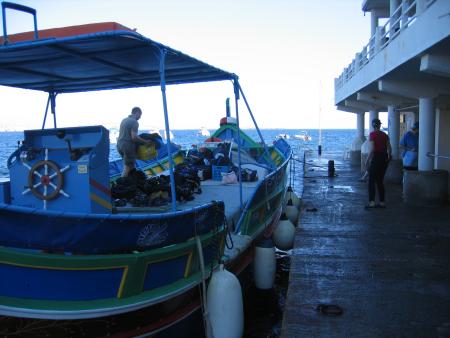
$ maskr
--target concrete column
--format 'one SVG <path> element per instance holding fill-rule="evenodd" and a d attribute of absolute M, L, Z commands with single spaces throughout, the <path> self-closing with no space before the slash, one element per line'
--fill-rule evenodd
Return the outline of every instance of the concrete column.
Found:
<path fill-rule="evenodd" d="M 416 12 L 418 16 L 420 15 L 426 10 L 427 6 L 427 1 L 425 0 L 416 0 Z"/>
<path fill-rule="evenodd" d="M 394 160 L 399 159 L 399 152 L 400 130 L 400 122 L 399 113 L 395 111 L 395 107 L 390 105 L 389 107 L 388 105 L 388 120 L 389 136 L 391 144 L 392 150 L 392 157 Z"/>
<path fill-rule="evenodd" d="M 385 179 L 386 182 L 401 184 L 403 179 L 403 165 L 402 160 L 399 160 L 400 121 L 399 113 L 395 111 L 395 107 L 389 104 L 388 109 L 388 125 L 390 142 L 392 149 L 392 160 L 389 165 L 386 172 Z"/>
<path fill-rule="evenodd" d="M 395 11 L 400 5 L 401 0 L 390 0 L 390 15 L 392 18 L 392 14 L 393 15 Z"/>
<path fill-rule="evenodd" d="M 434 154 L 435 146 L 435 106 L 433 98 L 419 98 L 419 144 L 418 163 L 418 167 L 419 171 L 428 171 L 434 169 L 434 160 L 432 157 L 428 157 L 427 154 L 429 152 Z"/>
<path fill-rule="evenodd" d="M 378 16 L 375 11 L 372 10 L 371 13 L 371 37 L 375 34 L 376 30 L 376 29 L 378 26 Z"/>
<path fill-rule="evenodd" d="M 369 135 L 374 129 L 372 125 L 372 120 L 376 118 L 378 118 L 378 111 L 372 110 L 370 110 L 369 113 Z"/>
<path fill-rule="evenodd" d="M 400 23 L 395 23 L 396 20 L 400 17 L 401 13 L 401 11 L 397 12 L 394 16 L 394 13 L 398 7 L 399 9 L 400 3 L 401 5 L 401 0 L 390 0 L 390 18 L 391 22 L 390 27 L 390 32 L 391 36 L 399 29 L 400 25 Z"/>
<path fill-rule="evenodd" d="M 436 154 L 447 157 L 450 157 L 450 133 L 448 132 L 450 127 L 450 107 L 446 109 L 442 108 L 436 108 L 436 143 L 435 150 Z M 440 169 L 446 170 L 450 172 L 450 160 L 443 158 L 435 158 L 435 168 Z"/>
<path fill-rule="evenodd" d="M 364 142 L 365 138 L 364 133 L 365 130 L 364 125 L 365 112 L 363 112 L 357 114 L 357 134 L 358 138 Z"/>
<path fill-rule="evenodd" d="M 364 133 L 364 120 L 365 112 L 359 112 L 361 113 L 357 113 L 357 134 L 355 138 L 353 139 L 350 151 L 350 160 L 353 165 L 360 165 L 361 161 L 361 148 L 365 140 Z"/>

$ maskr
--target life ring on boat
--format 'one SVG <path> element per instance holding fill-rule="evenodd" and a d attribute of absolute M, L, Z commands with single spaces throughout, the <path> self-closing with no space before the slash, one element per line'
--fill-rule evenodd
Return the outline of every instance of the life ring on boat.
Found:
<path fill-rule="evenodd" d="M 219 138 L 215 137 L 210 137 L 206 139 L 205 142 L 221 142 L 223 141 Z"/>
<path fill-rule="evenodd" d="M 38 198 L 46 201 L 54 199 L 61 193 L 64 181 L 62 173 L 60 169 L 57 164 L 51 161 L 47 160 L 41 160 L 33 165 L 29 170 L 28 179 L 28 186 L 32 194 Z M 34 176 L 38 176 L 40 181 L 38 183 L 34 183 Z M 42 193 L 37 189 L 41 186 L 44 186 L 44 193 Z M 54 189 L 51 193 L 47 194 L 48 187 L 52 187 Z M 56 179 L 55 185 L 52 181 L 53 178 L 57 178 Z M 44 168 L 44 175 L 39 171 Z M 51 170 L 54 173 L 50 173 Z"/>

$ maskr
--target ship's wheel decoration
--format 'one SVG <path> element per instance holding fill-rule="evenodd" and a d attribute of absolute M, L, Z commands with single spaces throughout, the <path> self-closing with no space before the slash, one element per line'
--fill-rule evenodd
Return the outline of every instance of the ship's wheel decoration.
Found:
<path fill-rule="evenodd" d="M 44 205 L 43 208 L 47 210 L 47 201 L 54 199 L 60 194 L 68 198 L 71 197 L 62 189 L 64 181 L 62 174 L 70 168 L 69 164 L 60 170 L 57 164 L 48 159 L 48 149 L 45 149 L 45 159 L 37 162 L 32 166 L 30 166 L 26 163 L 22 161 L 23 165 L 29 169 L 28 180 L 28 188 L 21 193 L 24 195 L 30 192 L 38 198 L 43 200 Z"/>

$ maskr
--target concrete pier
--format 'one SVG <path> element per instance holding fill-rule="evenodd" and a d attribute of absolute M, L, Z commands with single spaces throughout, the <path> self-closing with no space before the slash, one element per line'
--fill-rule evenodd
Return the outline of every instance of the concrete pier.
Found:
<path fill-rule="evenodd" d="M 281 338 L 308 337 L 450 337 L 450 206 L 430 208 L 420 207 L 409 207 L 403 202 L 401 184 L 386 184 L 386 209 L 363 209 L 368 200 L 367 183 L 359 182 L 360 171 L 351 166 L 349 161 L 344 161 L 342 153 L 325 153 L 320 160 L 314 153 L 309 153 L 306 157 L 302 210 L 292 253 L 289 286 L 284 313 Z M 340 315 L 327 314 L 318 310 L 319 304 L 331 304 L 339 306 L 344 312 Z M 327 178 L 327 160 L 334 160 L 337 177 Z"/>

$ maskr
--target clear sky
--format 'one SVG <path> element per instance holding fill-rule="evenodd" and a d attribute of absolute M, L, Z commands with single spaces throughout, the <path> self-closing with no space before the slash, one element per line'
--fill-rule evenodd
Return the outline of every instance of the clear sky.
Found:
<path fill-rule="evenodd" d="M 116 21 L 148 37 L 222 69 L 236 73 L 260 128 L 308 129 L 313 128 L 356 128 L 356 118 L 354 114 L 336 111 L 334 104 L 334 80 L 369 40 L 370 30 L 370 15 L 361 12 L 362 0 L 114 0 L 9 0 L 37 9 L 38 28 L 43 29 L 97 22 Z M 60 95 L 57 99 L 57 114 L 59 126 L 102 124 L 108 127 L 117 126 L 122 118 L 128 114 L 133 106 L 140 106 L 144 113 L 140 123 L 142 127 L 164 127 L 160 88 L 150 88 Z M 171 129 L 217 128 L 220 117 L 225 116 L 225 98 L 233 95 L 231 83 L 225 82 L 194 85 L 168 86 L 167 91 Z M 19 129 L 40 128 L 47 98 L 46 94 L 0 87 L 0 108 L 3 113 L 0 128 Z M 8 34 L 32 30 L 32 16 L 7 9 Z M 241 127 L 253 127 L 242 100 L 240 100 Z"/>

